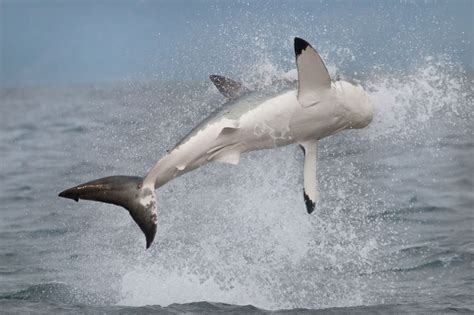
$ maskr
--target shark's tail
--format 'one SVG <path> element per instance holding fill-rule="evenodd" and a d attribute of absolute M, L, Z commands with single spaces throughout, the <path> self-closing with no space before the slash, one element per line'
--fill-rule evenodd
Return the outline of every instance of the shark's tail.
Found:
<path fill-rule="evenodd" d="M 59 193 L 59 197 L 68 198 L 79 202 L 79 199 L 99 201 L 116 205 L 121 206 L 128 210 L 133 219 L 138 225 L 145 235 L 146 239 L 146 248 L 149 248 L 153 241 L 157 230 L 157 216 L 156 197 L 154 192 L 154 188 L 147 187 L 143 187 L 143 178 L 139 177 L 123 176 L 111 176 L 88 182 L 71 188 Z"/>

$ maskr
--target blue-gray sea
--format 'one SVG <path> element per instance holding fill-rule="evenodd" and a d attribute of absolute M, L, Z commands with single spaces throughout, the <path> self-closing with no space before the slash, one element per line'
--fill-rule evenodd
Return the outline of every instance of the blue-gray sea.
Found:
<path fill-rule="evenodd" d="M 90 313 L 159 313 L 299 314 L 474 313 L 474 240 L 473 13 L 472 1 L 377 2 L 363 1 L 309 2 L 174 2 L 4 1 L 0 3 L 2 55 L 0 102 L 0 314 Z M 252 89 L 281 90 L 283 80 L 295 77 L 292 36 L 304 37 L 322 53 L 332 77 L 355 80 L 364 86 L 375 106 L 374 122 L 364 130 L 348 130 L 320 141 L 318 172 L 321 198 L 313 215 L 307 215 L 302 194 L 302 153 L 297 146 L 247 153 L 238 166 L 210 164 L 174 180 L 158 190 L 159 224 L 154 244 L 146 251 L 144 236 L 122 207 L 86 201 L 76 202 L 56 197 L 60 191 L 89 180 L 111 175 L 145 175 L 155 162 L 193 127 L 226 102 L 206 76 L 216 73 L 240 80 Z"/>

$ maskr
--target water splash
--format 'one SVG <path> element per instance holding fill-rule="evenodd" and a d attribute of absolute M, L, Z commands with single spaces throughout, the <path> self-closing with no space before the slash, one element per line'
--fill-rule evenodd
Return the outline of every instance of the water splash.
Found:
<path fill-rule="evenodd" d="M 404 232 L 370 215 L 394 206 L 386 195 L 390 193 L 379 187 L 371 187 L 366 179 L 372 171 L 364 163 L 368 158 L 361 153 L 361 141 L 369 140 L 366 146 L 374 146 L 383 151 L 386 141 L 396 138 L 395 142 L 405 142 L 409 139 L 420 141 L 427 136 L 420 126 L 441 115 L 457 117 L 465 110 L 470 91 L 466 89 L 467 82 L 458 65 L 445 56 L 437 57 L 426 57 L 420 65 L 403 75 L 390 75 L 380 70 L 364 82 L 376 107 L 376 118 L 371 127 L 355 135 L 348 133 L 337 138 L 325 140 L 320 167 L 320 181 L 324 194 L 316 215 L 308 217 L 303 212 L 298 183 L 302 180 L 299 171 L 302 158 L 293 148 L 284 148 L 271 152 L 256 152 L 248 154 L 236 170 L 217 165 L 196 171 L 194 175 L 177 179 L 160 193 L 165 200 L 156 246 L 150 257 L 140 254 L 141 263 L 137 266 L 129 268 L 123 277 L 120 304 L 130 305 L 184 303 L 202 299 L 237 304 L 250 304 L 269 309 L 304 307 L 328 307 L 379 303 L 387 292 L 374 292 L 370 283 L 394 281 L 393 275 L 388 275 L 385 271 L 393 269 L 396 257 L 383 249 L 394 244 L 403 244 Z M 249 86 L 260 89 L 274 87 L 275 83 L 295 76 L 295 70 L 286 70 L 265 56 L 255 65 L 244 70 L 244 82 Z M 200 102 L 218 93 L 210 86 Z M 330 63 L 329 68 L 334 76 L 339 70 Z M 341 54 L 353 58 L 348 50 L 340 49 Z M 346 155 L 351 151 L 357 152 L 356 156 Z"/>
<path fill-rule="evenodd" d="M 471 84 L 467 74 L 460 64 L 454 61 L 446 55 L 428 56 L 417 66 L 405 72 L 394 75 L 377 72 L 366 84 L 376 109 L 375 121 L 370 125 L 371 139 L 392 137 L 393 141 L 404 142 L 408 140 L 415 140 L 422 135 L 425 128 L 430 128 L 429 120 L 442 117 L 445 121 L 460 118 L 465 121 L 469 120 L 472 115 L 469 104 L 472 104 L 472 78 Z"/>

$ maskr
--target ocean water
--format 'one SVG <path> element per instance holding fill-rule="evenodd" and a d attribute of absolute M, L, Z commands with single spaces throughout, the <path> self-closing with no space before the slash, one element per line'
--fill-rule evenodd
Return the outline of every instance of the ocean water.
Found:
<path fill-rule="evenodd" d="M 474 153 L 472 43 L 472 2 L 453 2 L 377 3 L 323 2 L 274 5 L 221 2 L 208 4 L 179 2 L 174 6 L 166 2 L 132 4 L 125 1 L 111 8 L 111 3 L 76 2 L 73 7 L 58 3 L 3 3 L 3 41 L 9 44 L 16 35 L 19 42 L 3 48 L 0 102 L 0 313 L 271 313 L 360 313 L 474 313 Z M 320 141 L 319 172 L 321 199 L 313 215 L 307 215 L 301 192 L 303 155 L 297 146 L 247 153 L 238 166 L 210 164 L 174 180 L 157 191 L 160 216 L 155 243 L 146 251 L 144 237 L 125 210 L 111 205 L 82 201 L 78 203 L 56 197 L 61 190 L 86 181 L 110 175 L 144 175 L 160 156 L 198 123 L 226 101 L 205 77 L 214 72 L 238 78 L 251 88 L 279 91 L 281 79 L 295 76 L 292 41 L 294 35 L 303 36 L 322 52 L 332 76 L 358 80 L 367 90 L 375 106 L 375 119 L 367 129 L 345 131 Z M 113 23 L 135 21 L 132 27 L 161 42 L 160 34 L 175 38 L 173 44 L 143 58 L 156 60 L 146 70 L 123 66 L 134 75 L 109 71 L 108 57 L 120 65 L 122 54 L 99 55 L 99 36 L 90 48 L 76 53 L 93 63 L 80 59 L 67 66 L 50 69 L 49 55 L 30 60 L 17 52 L 30 36 L 51 36 L 56 60 L 63 60 L 78 47 L 58 48 L 71 20 L 92 9 L 91 18 L 79 32 L 87 34 L 108 8 Z M 62 33 L 42 33 L 42 19 L 55 20 L 43 12 L 59 12 L 66 16 Z M 137 68 L 141 66 L 141 37 L 123 36 L 134 49 L 126 57 Z M 129 35 L 133 32 L 121 25 L 118 30 L 103 29 L 105 42 L 116 32 Z M 37 23 L 37 28 L 20 23 L 24 13 Z M 150 25 L 153 15 L 167 17 Z M 76 45 L 89 42 L 85 34 Z M 191 11 L 179 15 L 184 5 Z M 174 21 L 179 25 L 173 30 L 169 24 Z"/>

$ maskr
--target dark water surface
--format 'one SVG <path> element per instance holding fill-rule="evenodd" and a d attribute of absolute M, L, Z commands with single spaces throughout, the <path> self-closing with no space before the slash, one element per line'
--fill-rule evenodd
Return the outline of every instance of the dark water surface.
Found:
<path fill-rule="evenodd" d="M 359 18 L 335 26 L 327 20 L 313 22 L 310 12 L 296 20 L 294 7 L 288 19 L 276 22 L 285 12 L 251 11 L 246 15 L 240 6 L 229 14 L 214 6 L 210 13 L 234 21 L 241 15 L 244 23 L 217 24 L 220 34 L 234 40 L 216 50 L 219 40 L 207 41 L 213 27 L 204 28 L 203 35 L 194 30 L 194 50 L 182 49 L 170 65 L 180 64 L 175 73 L 139 83 L 71 84 L 17 85 L 22 76 L 16 76 L 0 90 L 0 313 L 219 313 L 321 313 L 472 313 L 474 309 L 474 189 L 473 76 L 465 57 L 466 42 L 453 43 L 464 26 L 453 12 L 460 7 L 445 9 L 446 1 L 433 5 L 401 5 L 393 14 L 379 6 L 369 7 L 371 19 L 353 8 L 322 8 L 334 16 L 352 14 Z M 174 180 L 157 191 L 160 221 L 154 245 L 146 252 L 144 236 L 125 210 L 111 205 L 82 201 L 78 203 L 56 197 L 59 192 L 76 184 L 110 175 L 144 175 L 165 152 L 225 100 L 204 77 L 211 72 L 232 73 L 252 88 L 279 90 L 280 79 L 294 76 L 291 37 L 302 35 L 312 42 L 318 38 L 332 76 L 356 77 L 368 91 L 377 111 L 373 122 L 367 129 L 346 131 L 321 141 L 319 159 L 320 201 L 314 214 L 307 216 L 301 192 L 303 157 L 297 146 L 245 154 L 238 166 L 211 164 Z M 222 66 L 221 54 L 213 64 L 213 55 L 229 47 L 233 70 Z M 378 46 L 374 25 L 393 35 Z M 50 73 L 45 83 L 70 75 L 62 73 L 57 79 Z M 14 73 L 14 61 L 3 74 Z M 182 61 L 202 53 L 202 59 Z M 398 21 L 398 27 L 391 26 L 390 16 Z M 211 49 L 203 53 L 206 41 Z M 58 58 L 69 55 L 62 50 Z"/>

